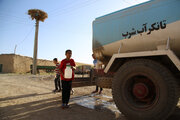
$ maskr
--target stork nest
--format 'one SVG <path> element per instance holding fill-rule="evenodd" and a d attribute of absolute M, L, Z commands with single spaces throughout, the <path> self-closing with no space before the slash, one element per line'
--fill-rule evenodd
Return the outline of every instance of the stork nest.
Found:
<path fill-rule="evenodd" d="M 30 15 L 33 21 L 34 19 L 44 22 L 45 19 L 48 18 L 48 14 L 45 12 L 41 10 L 37 9 L 32 9 L 28 10 L 28 15 Z"/>

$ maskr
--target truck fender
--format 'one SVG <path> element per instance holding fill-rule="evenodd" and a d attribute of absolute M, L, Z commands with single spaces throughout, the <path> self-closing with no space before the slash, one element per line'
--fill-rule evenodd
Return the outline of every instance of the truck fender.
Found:
<path fill-rule="evenodd" d="M 120 59 L 120 60 L 132 58 L 138 58 L 151 57 L 166 56 L 168 57 L 177 69 L 179 72 L 180 70 L 180 61 L 178 57 L 176 56 L 172 50 L 168 49 L 169 50 L 158 50 L 150 51 L 136 52 L 126 53 L 122 53 L 114 54 L 111 58 L 106 67 L 104 71 L 106 74 L 109 71 L 116 59 Z"/>

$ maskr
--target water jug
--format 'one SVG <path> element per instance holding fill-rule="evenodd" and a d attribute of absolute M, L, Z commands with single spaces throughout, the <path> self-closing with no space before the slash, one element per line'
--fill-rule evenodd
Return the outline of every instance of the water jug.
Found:
<path fill-rule="evenodd" d="M 70 65 L 66 65 L 66 68 L 64 72 L 64 78 L 67 79 L 71 79 L 72 77 L 72 69 Z"/>

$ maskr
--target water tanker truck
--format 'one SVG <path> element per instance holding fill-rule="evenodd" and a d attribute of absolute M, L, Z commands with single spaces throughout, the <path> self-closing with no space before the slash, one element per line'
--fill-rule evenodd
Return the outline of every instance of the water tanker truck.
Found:
<path fill-rule="evenodd" d="M 103 76 L 99 76 L 98 79 L 102 84 L 109 80 L 112 80 L 112 85 L 109 83 L 112 89 L 113 98 L 118 109 L 130 120 L 163 120 L 168 118 L 174 110 L 178 102 L 180 93 L 180 18 L 180 0 L 153 0 L 134 6 L 97 18 L 93 22 L 93 52 L 99 61 L 101 61 L 105 66 L 104 71 L 106 74 L 113 73 L 113 77 Z"/>

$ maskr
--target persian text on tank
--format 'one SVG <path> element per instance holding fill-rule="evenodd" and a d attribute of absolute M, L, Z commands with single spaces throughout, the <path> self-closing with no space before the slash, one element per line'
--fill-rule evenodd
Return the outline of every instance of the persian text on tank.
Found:
<path fill-rule="evenodd" d="M 166 27 L 166 20 L 163 20 L 159 22 L 156 22 L 152 24 L 151 25 L 148 30 L 147 27 L 147 23 L 143 24 L 142 26 L 143 26 L 141 30 L 135 30 L 135 27 L 134 29 L 133 27 L 131 32 L 122 33 L 122 36 L 125 37 L 125 40 L 127 36 L 128 39 L 131 38 L 132 35 L 140 34 L 141 35 L 143 34 L 141 33 L 148 32 L 147 35 L 151 34 L 151 32 L 157 30 L 161 29 L 165 29 Z"/>

